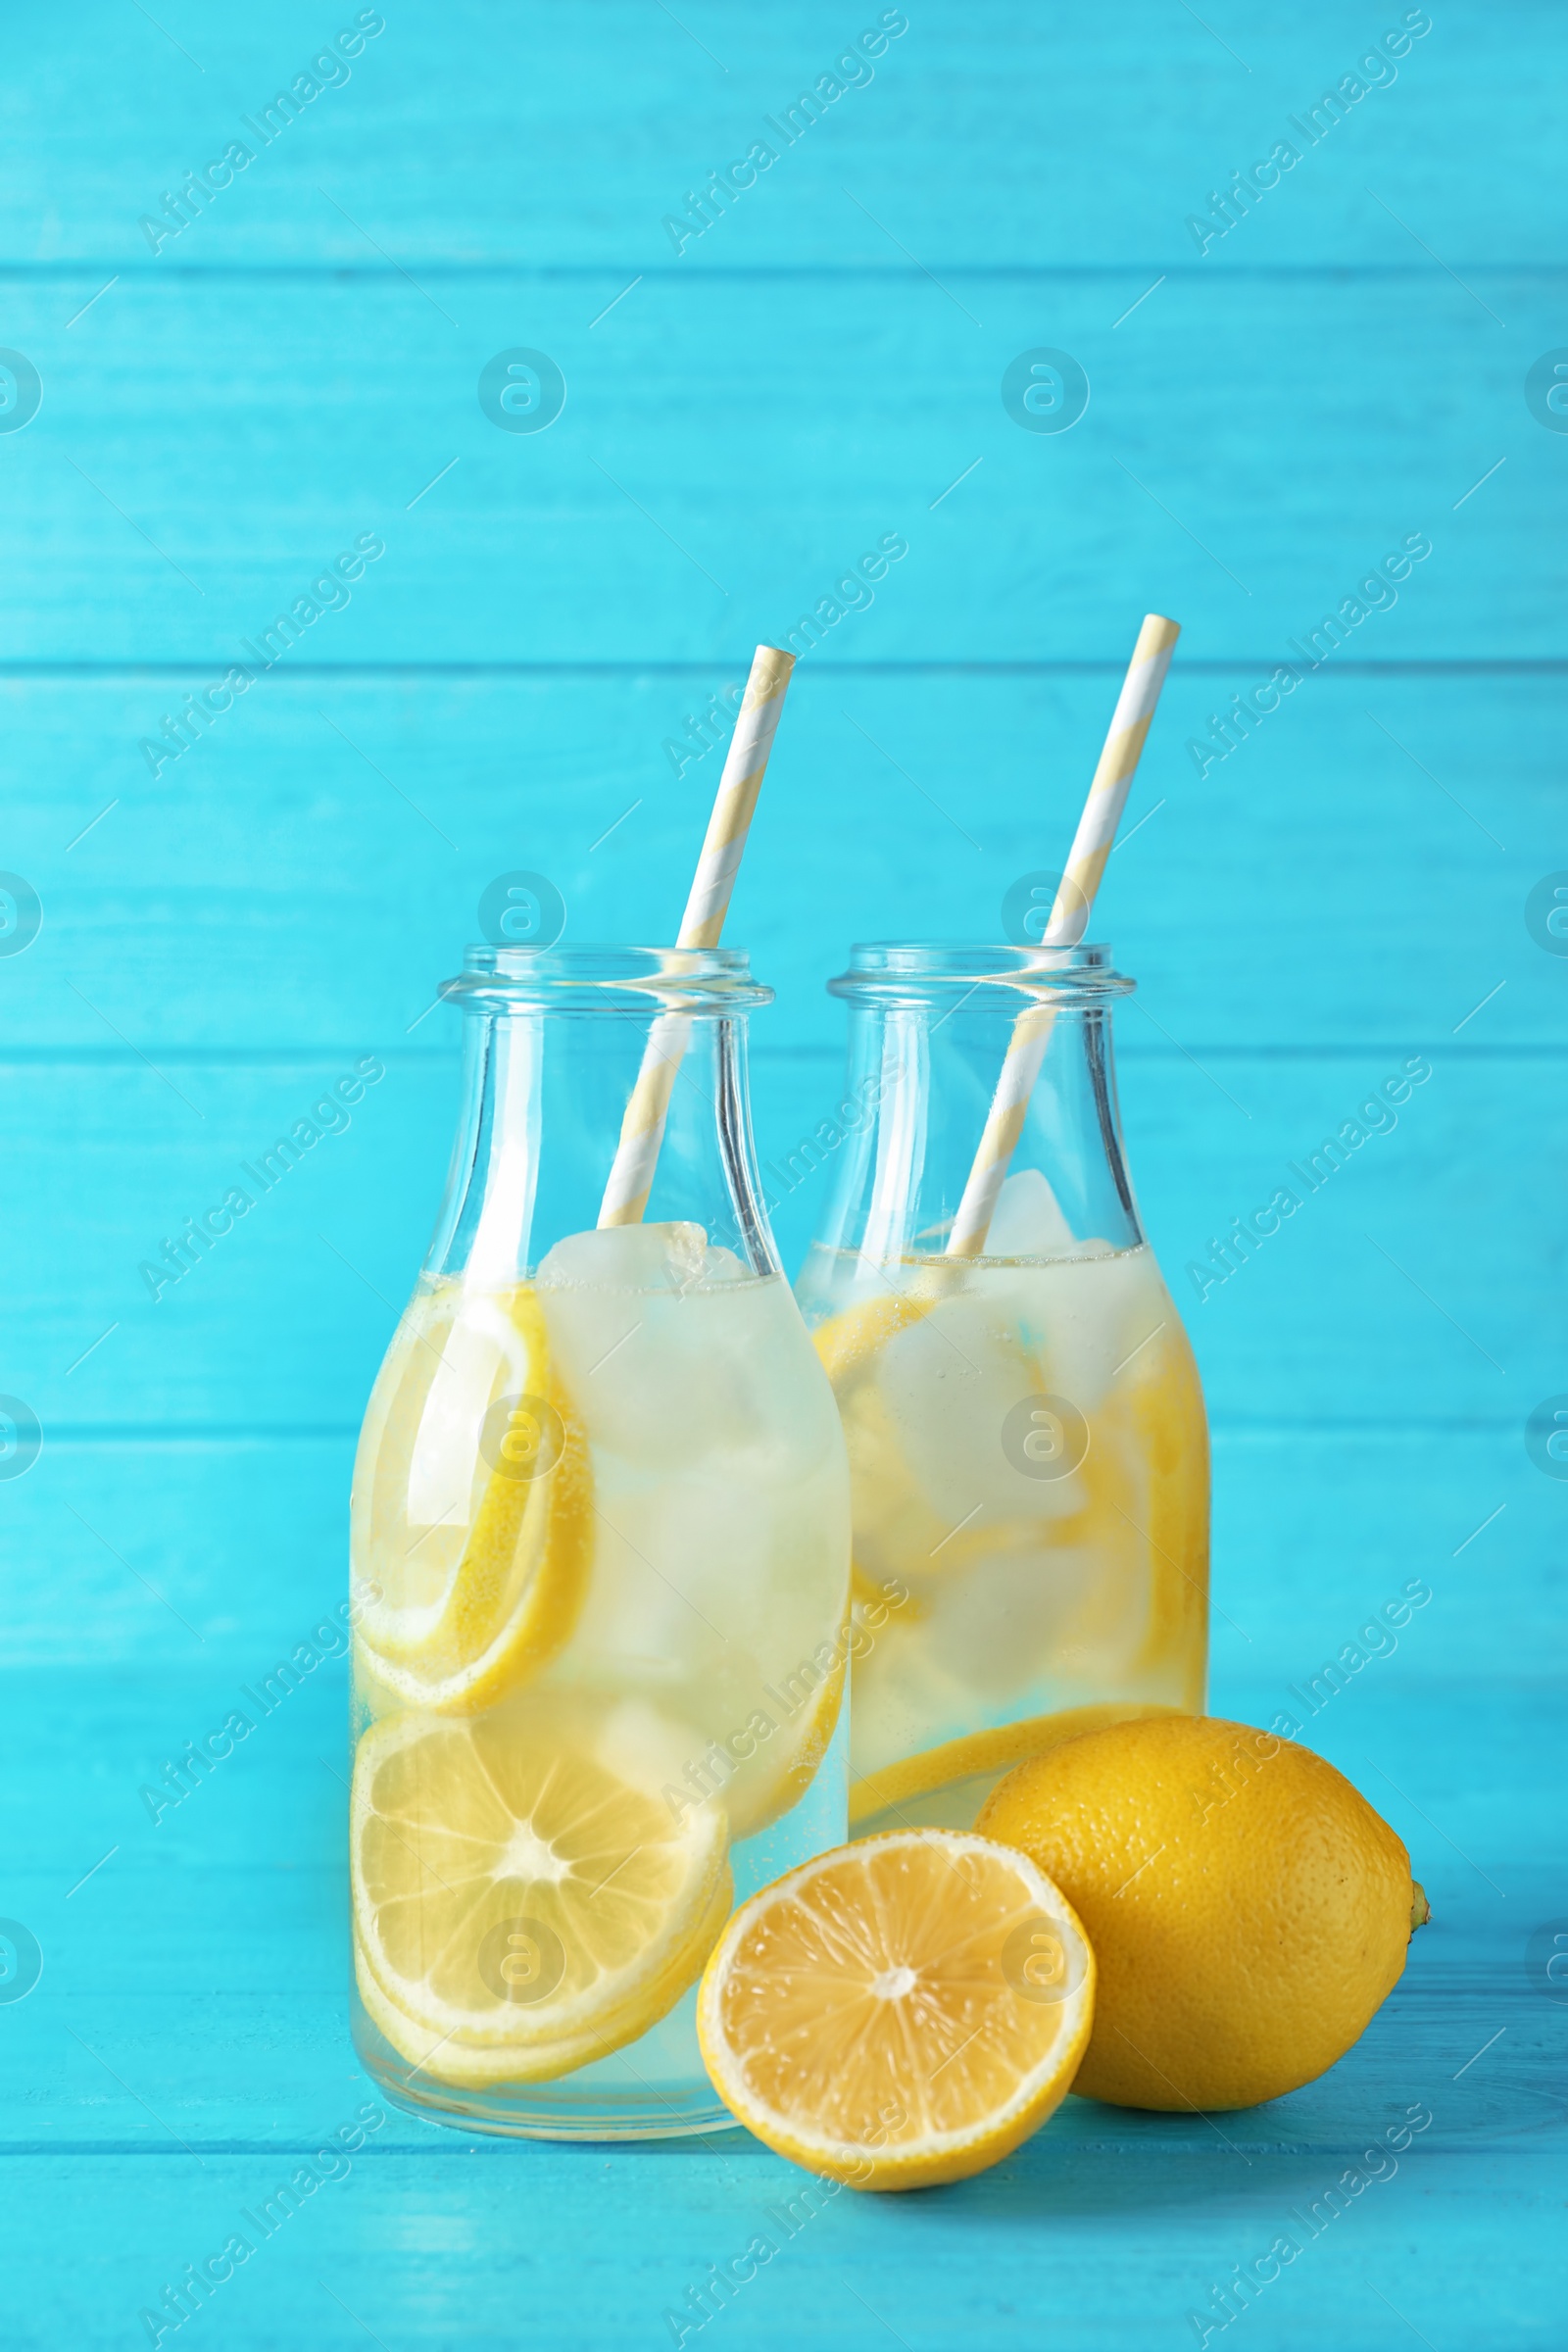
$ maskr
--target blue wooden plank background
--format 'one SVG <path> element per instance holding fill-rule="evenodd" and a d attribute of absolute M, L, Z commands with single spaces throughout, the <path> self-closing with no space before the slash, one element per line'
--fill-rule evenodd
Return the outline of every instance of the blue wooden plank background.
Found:
<path fill-rule="evenodd" d="M 37 1939 L 41 1980 L 0 2007 L 0 2223 L 8 2345 L 145 2344 L 141 2312 L 371 2097 L 345 2034 L 340 1666 L 327 1662 L 256 1742 L 155 1828 L 136 1789 L 340 1596 L 348 1466 L 362 1403 L 431 1222 L 456 1102 L 454 1017 L 429 1007 L 499 871 L 550 873 L 576 938 L 668 935 L 720 760 L 666 748 L 885 533 L 908 550 L 802 662 L 731 924 L 780 995 L 756 1026 L 756 1112 L 764 1152 L 785 1154 L 837 1093 L 842 1015 L 821 990 L 856 936 L 994 936 L 1009 882 L 1060 856 L 1140 614 L 1170 611 L 1186 628 L 1101 907 L 1140 998 L 1120 1015 L 1123 1101 L 1146 1219 L 1190 1318 L 1216 1427 L 1214 1706 L 1267 1722 L 1411 1575 L 1433 1599 L 1304 1726 L 1407 1839 L 1437 1914 L 1365 2041 L 1319 2084 L 1244 2117 L 1143 2117 L 1074 2101 L 1016 2158 L 957 2191 L 829 2204 L 700 2332 L 686 2300 L 799 2182 L 745 2134 L 634 2151 L 478 2143 L 394 2114 L 188 2328 L 214 2344 L 638 2346 L 708 2337 L 741 2348 L 1193 2345 L 1211 2295 L 1412 2108 L 1432 2118 L 1405 2155 L 1232 2325 L 1255 2347 L 1559 2344 L 1568 2000 L 1544 1980 L 1542 1937 L 1568 1925 L 1560 1796 L 1567 1489 L 1526 1447 L 1529 1414 L 1568 1387 L 1562 1231 L 1568 962 L 1544 916 L 1568 851 L 1562 786 L 1568 417 L 1546 396 L 1568 335 L 1558 127 L 1565 26 L 1547 0 L 1401 7 L 923 0 L 905 9 L 612 0 L 218 12 L 190 0 L 89 0 L 13 29 L 0 107 L 0 762 L 2 934 L 4 1392 L 38 1418 L 42 1454 L 0 1486 L 0 1913 Z M 365 1053 L 387 1074 L 258 1215 L 155 1303 L 137 1264 Z M 1257 1260 L 1200 1302 L 1182 1269 L 1411 1054 L 1433 1077 Z M 176 756 L 165 728 L 356 540 L 383 549 L 245 695 Z M 699 236 L 662 225 L 878 22 L 887 47 Z M 486 363 L 518 346 L 548 353 L 566 390 L 548 431 L 501 431 L 478 398 Z M 1042 347 L 1072 355 L 1090 397 L 1068 431 L 1022 430 L 1004 374 Z M 1336 612 L 1345 641 L 1228 749 L 1216 723 Z M 181 223 L 165 199 L 238 140 L 253 156 Z M 1226 224 L 1213 199 L 1288 139 L 1300 158 Z M 777 1215 L 793 1266 L 818 1206 L 808 1181 Z M 264 140 L 257 116 L 305 74 L 323 85 Z M 1391 551 L 1421 542 L 1396 597 L 1358 589 Z M 357 22 L 367 37 L 344 67 L 311 63 Z"/>

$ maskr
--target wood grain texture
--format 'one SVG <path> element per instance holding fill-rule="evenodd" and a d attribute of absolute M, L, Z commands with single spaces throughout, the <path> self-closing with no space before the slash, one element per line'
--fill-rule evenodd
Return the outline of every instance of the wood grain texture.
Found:
<path fill-rule="evenodd" d="M 354 19 L 291 1 L 246 18 L 89 4 L 21 32 L 0 101 L 0 341 L 39 371 L 38 415 L 0 436 L 0 865 L 38 893 L 42 932 L 0 963 L 0 1387 L 39 1412 L 42 1457 L 0 1489 L 0 1912 L 37 1935 L 43 1979 L 0 2011 L 0 2212 L 10 2338 L 27 2351 L 152 2340 L 137 2315 L 370 2094 L 346 2039 L 341 1665 L 327 1658 L 211 1780 L 154 1824 L 137 1790 L 338 1602 L 355 1424 L 433 1215 L 457 1098 L 452 1015 L 429 1009 L 494 874 L 533 866 L 563 889 L 570 938 L 661 938 L 674 923 L 722 753 L 672 763 L 664 744 L 886 532 L 909 549 L 801 662 L 734 913 L 778 1003 L 755 1022 L 754 1101 L 762 1154 L 780 1166 L 840 1091 L 843 1016 L 821 988 L 856 937 L 993 937 L 1008 884 L 1060 858 L 1141 612 L 1174 612 L 1185 629 L 1102 905 L 1139 998 L 1118 1015 L 1122 1099 L 1143 1212 L 1198 1347 L 1216 1430 L 1214 1707 L 1261 1723 L 1289 1710 L 1406 1838 L 1437 1914 L 1367 2037 L 1322 2082 L 1248 2117 L 1138 2117 L 1073 2101 L 1006 2165 L 952 2193 L 830 2203 L 700 2335 L 737 2348 L 1033 2346 L 1138 2352 L 1200 2340 L 1188 2316 L 1416 2101 L 1432 2126 L 1235 2324 L 1260 2352 L 1553 2343 L 1567 2189 L 1561 2084 L 1568 2008 L 1526 1972 L 1531 1934 L 1567 1916 L 1559 1776 L 1566 1488 L 1530 1461 L 1524 1417 L 1567 1384 L 1560 1183 L 1568 966 L 1526 922 L 1531 891 L 1568 863 L 1561 809 L 1564 436 L 1526 406 L 1526 370 L 1562 341 L 1561 12 L 1447 0 L 1397 68 L 1201 255 L 1185 222 L 1401 18 L 1136 1 L 1112 13 L 938 0 L 679 256 L 662 221 L 882 12 L 578 0 L 525 12 L 415 0 L 158 253 L 137 223 Z M 666 2318 L 802 2181 L 744 2134 L 632 2150 L 499 2145 L 395 2115 L 185 2329 L 248 2352 L 273 2346 L 670 2345 Z M 136 1266 L 358 1056 L 387 1075 L 217 1250 L 155 1305 Z M 1434 1075 L 1239 1273 L 1199 1301 L 1187 1266 L 1413 1054 Z M 386 552 L 188 752 L 150 763 L 142 748 L 363 533 Z M 1433 553 L 1223 760 L 1191 752 L 1407 533 Z M 547 433 L 498 431 L 476 397 L 484 364 L 522 344 L 556 360 L 567 400 Z M 1069 433 L 1022 431 L 1001 398 L 1007 364 L 1044 345 L 1082 364 L 1090 405 Z M 792 1266 L 817 1214 L 816 1178 L 783 1191 L 775 1222 Z M 1410 1582 L 1430 1592 L 1387 1655 L 1360 1632 Z"/>
<path fill-rule="evenodd" d="M 39 892 L 44 929 L 24 955 L 0 958 L 5 1048 L 124 1054 L 110 1020 L 142 1051 L 451 1050 L 456 1020 L 442 1010 L 413 1029 L 476 930 L 478 898 L 493 876 L 520 865 L 548 873 L 566 902 L 566 939 L 658 937 L 677 919 L 723 754 L 715 747 L 677 774 L 663 747 L 731 674 L 718 662 L 692 670 L 492 678 L 320 676 L 281 668 L 154 781 L 136 745 L 188 687 L 167 676 L 0 681 L 13 779 L 4 856 Z M 1171 674 L 1098 905 L 1097 922 L 1171 1036 L 1192 1048 L 1568 1045 L 1564 959 L 1544 953 L 1525 925 L 1528 893 L 1563 857 L 1556 743 L 1562 681 L 1325 668 L 1201 777 L 1185 744 L 1265 667 Z M 1116 676 L 828 671 L 824 652 L 801 662 L 733 906 L 732 929 L 779 999 L 753 1022 L 756 1049 L 842 1051 L 844 1015 L 823 987 L 861 937 L 1000 937 L 1003 900 L 1016 877 L 1060 859 L 1115 697 Z M 1118 1016 L 1124 1054 L 1160 1042 L 1136 1009 Z M 1195 918 L 1215 944 L 1195 954 Z M 1483 1014 L 1454 1029 L 1501 982 Z"/>
<path fill-rule="evenodd" d="M 827 0 L 791 0 L 759 15 L 697 0 L 678 19 L 628 0 L 578 0 L 528 18 L 461 0 L 443 11 L 396 10 L 380 37 L 158 259 L 161 270 L 373 265 L 372 237 L 410 266 L 494 261 L 563 270 L 674 263 L 661 220 L 708 172 L 737 154 L 884 11 Z M 1319 23 L 1245 6 L 1180 20 L 1155 0 L 1130 0 L 1111 32 L 1099 20 L 983 0 L 970 10 L 916 9 L 864 88 L 848 91 L 684 260 L 687 270 L 909 267 L 886 233 L 844 199 L 845 180 L 926 266 L 1161 268 L 1199 258 L 1184 221 L 1230 173 L 1288 135 L 1284 121 L 1333 87 L 1403 9 Z M 1456 268 L 1498 261 L 1561 263 L 1560 193 L 1519 166 L 1550 142 L 1549 81 L 1559 27 L 1547 0 L 1522 0 L 1504 12 L 1452 0 L 1387 87 L 1359 102 L 1210 263 L 1433 266 L 1366 193 L 1368 180 Z M 260 21 L 215 26 L 189 4 L 159 12 L 158 29 L 97 0 L 71 23 L 29 37 L 29 74 L 8 95 L 5 192 L 19 257 L 34 262 L 148 263 L 137 218 L 221 144 L 359 11 L 288 0 Z M 32 167 L 43 143 L 57 169 L 45 184 Z"/>
<path fill-rule="evenodd" d="M 1069 2340 L 1128 2346 L 1180 2337 L 1187 2313 L 1414 2112 L 1432 2120 L 1391 2176 L 1371 2183 L 1256 2309 L 1258 2341 L 1294 2349 L 1327 2327 L 1355 2346 L 1387 2341 L 1381 2294 L 1439 2342 L 1482 2346 L 1542 2311 L 1562 2243 L 1564 2006 L 1532 1990 L 1523 1966 L 1528 1935 L 1561 1903 L 1539 1840 L 1558 1830 L 1547 1791 L 1528 1796 L 1529 1760 L 1555 1718 L 1555 1703 L 1518 1689 L 1468 1697 L 1468 1718 L 1492 1761 L 1480 1775 L 1446 1753 L 1452 1695 L 1441 1686 L 1378 1701 L 1372 1721 L 1325 1723 L 1324 1750 L 1377 1788 L 1416 1854 L 1436 1907 L 1399 1988 L 1357 2048 L 1321 2082 L 1254 2113 L 1214 2119 L 1142 2116 L 1073 2101 L 1017 2157 L 948 2197 L 832 2205 L 798 2229 L 726 2322 L 748 2345 L 786 2345 L 805 2325 L 843 2346 L 874 2340 L 853 2293 L 912 2345 L 1014 2341 L 1045 2316 Z M 135 2311 L 213 2249 L 370 2096 L 343 2034 L 342 1810 L 334 1781 L 341 1694 L 318 1683 L 295 1694 L 227 1767 L 154 1828 L 135 1812 L 133 1786 L 153 1743 L 204 1726 L 211 1701 L 180 1676 L 109 1678 L 45 1678 L 24 1733 L 58 1760 L 41 1807 L 27 1808 L 14 1882 L 45 1948 L 45 1979 L 7 2018 L 10 2093 L 0 2127 L 16 2176 L 18 2342 L 45 2346 L 67 2333 L 130 2341 Z M 563 2316 L 559 2341 L 658 2343 L 663 2312 L 800 2191 L 800 2177 L 740 2133 L 656 2151 L 488 2145 L 393 2113 L 352 2166 L 266 2239 L 218 2303 L 227 2341 L 269 2345 L 288 2325 L 326 2344 L 342 2340 L 331 2298 L 388 2343 L 513 2342 L 517 2297 Z M 48 2262 L 61 2211 L 89 2196 L 101 2220 L 67 2272 Z M 85 1870 L 112 1841 L 120 1849 L 71 1894 L 54 1857 L 69 1823 Z M 1263 1713 L 1262 1689 L 1222 1684 L 1215 1701 L 1245 1716 Z M 1501 2223 L 1507 2276 L 1476 2285 Z M 1496 1803 L 1506 1788 L 1511 1821 L 1498 1841 Z"/>
<path fill-rule="evenodd" d="M 1268 273 L 1237 292 L 1213 279 L 1175 275 L 1121 325 L 1127 285 L 1080 276 L 960 278 L 962 306 L 923 279 L 651 277 L 598 326 L 605 285 L 474 273 L 436 310 L 392 271 L 366 278 L 130 276 L 72 326 L 91 285 L 11 284 L 8 329 L 44 378 L 44 406 L 2 454 L 19 547 L 0 605 L 8 660 L 193 661 L 218 676 L 362 533 L 387 546 L 341 608 L 309 626 L 307 658 L 391 662 L 715 660 L 791 629 L 885 533 L 909 545 L 869 605 L 832 625 L 822 660 L 1126 660 L 1139 622 L 1121 579 L 1141 580 L 1140 604 L 1183 616 L 1182 654 L 1269 670 L 1408 535 L 1425 534 L 1434 552 L 1351 639 L 1359 659 L 1560 660 L 1549 593 L 1561 580 L 1560 541 L 1525 526 L 1564 511 L 1559 440 L 1525 409 L 1524 372 L 1558 333 L 1560 282 L 1539 271 L 1487 281 L 1504 327 L 1440 271 L 1395 280 Z M 560 418 L 537 434 L 497 430 L 476 398 L 480 369 L 521 338 L 556 361 L 568 388 Z M 1021 430 L 1001 400 L 1008 363 L 1039 346 L 1065 348 L 1089 375 L 1088 411 L 1065 432 Z M 149 467 L 140 452 L 179 445 L 180 463 Z"/>

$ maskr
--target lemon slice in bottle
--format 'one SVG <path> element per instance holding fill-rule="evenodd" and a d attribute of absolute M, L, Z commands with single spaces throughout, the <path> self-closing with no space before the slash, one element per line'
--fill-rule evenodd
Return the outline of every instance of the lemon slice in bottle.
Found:
<path fill-rule="evenodd" d="M 966 2178 L 1004 2157 L 1054 2110 L 1071 2084 L 1091 2034 L 1095 1961 L 1076 1916 L 1051 1881 L 1024 1857 L 977 1836 L 925 1830 L 888 1834 L 814 1858 L 742 1905 L 719 1939 L 705 1974 L 698 2003 L 698 2035 L 713 2085 L 737 2119 L 781 2155 L 856 2187 L 902 2190 Z"/>
<path fill-rule="evenodd" d="M 475 1721 L 402 1713 L 371 1726 L 359 1743 L 351 1810 L 351 1865 L 357 1955 L 368 2006 L 395 2048 L 442 2080 L 502 2080 L 558 2072 L 632 2040 L 666 2012 L 697 1975 L 726 1916 L 730 1897 L 723 1808 L 710 1804 L 682 1808 L 678 1821 L 659 1790 L 680 1734 L 635 1705 L 597 1723 L 581 1708 L 528 1692 Z"/>
<path fill-rule="evenodd" d="M 382 1578 L 370 1582 L 359 1615 L 360 1662 L 368 1679 L 368 1696 L 378 1711 L 391 1702 L 431 1712 L 477 1713 L 536 1672 L 569 1638 L 586 1592 L 594 1546 L 592 1480 L 586 1437 L 569 1398 L 552 1369 L 545 1321 L 532 1287 L 521 1286 L 474 1303 L 445 1333 L 441 1350 L 416 1337 L 405 1357 L 422 1421 L 404 1448 L 388 1429 L 391 1454 L 414 1465 L 400 1475 L 396 1534 L 376 1548 Z M 454 1567 L 429 1590 L 438 1545 L 418 1559 L 441 1523 L 413 1538 L 406 1515 L 421 1447 L 435 1457 L 440 1506 L 449 1509 L 442 1478 L 466 1488 L 470 1513 Z"/>
<path fill-rule="evenodd" d="M 875 1381 L 883 1348 L 899 1333 L 924 1320 L 940 1297 L 933 1278 L 923 1271 L 914 1278 L 922 1285 L 917 1293 L 877 1293 L 843 1309 L 812 1330 L 812 1342 L 833 1387 L 852 1469 L 856 1525 L 860 1532 L 852 1563 L 852 1591 L 857 1599 L 870 1603 L 880 1598 L 893 1563 L 909 1554 L 922 1561 L 944 1531 L 926 1527 L 930 1513 L 913 1490 L 892 1421 Z M 875 1529 L 875 1562 L 865 1558 L 865 1531 Z M 922 1613 L 916 1601 L 911 1614 Z"/>
<path fill-rule="evenodd" d="M 783 1816 L 806 1794 L 819 1770 L 838 1724 L 844 1694 L 849 1641 L 847 1632 L 838 1644 L 838 1661 L 816 1686 L 787 1745 L 782 1740 L 776 1757 L 769 1746 L 760 1747 L 723 1791 L 732 1838 L 737 1843 L 760 1833 Z"/>
<path fill-rule="evenodd" d="M 461 2088 L 482 2089 L 556 2080 L 634 2042 L 657 2019 L 648 2020 L 637 2007 L 573 2035 L 528 2042 L 474 2045 L 460 2041 L 449 2032 L 440 2035 L 391 2003 L 372 1972 L 363 1945 L 356 1936 L 355 1958 L 359 1989 L 368 2015 L 389 2043 L 417 2070 L 433 2081 Z M 732 1888 L 727 1872 L 715 1890 L 713 1901 L 678 1964 L 681 1982 L 665 2010 L 697 1976 L 731 1912 Z M 525 1982 L 537 1964 L 537 1946 L 528 1936 L 509 1936 L 509 1955 L 514 1975 Z"/>
<path fill-rule="evenodd" d="M 858 1381 L 873 1364 L 881 1349 L 896 1333 L 927 1315 L 940 1295 L 923 1268 L 911 1278 L 922 1286 L 913 1293 L 891 1290 L 874 1294 L 839 1311 L 812 1330 L 813 1345 L 835 1390 Z"/>
<path fill-rule="evenodd" d="M 851 1782 L 850 1817 L 853 1828 L 883 1812 L 983 1775 L 998 1776 L 1081 1735 L 1116 1723 L 1180 1712 L 1166 1703 L 1129 1700 L 1087 1704 L 981 1730 L 912 1755 Z"/>
<path fill-rule="evenodd" d="M 1152 1554 L 1153 1598 L 1141 1667 L 1184 1655 L 1189 1663 L 1191 1707 L 1201 1712 L 1204 1642 L 1208 1610 L 1209 1534 L 1209 1451 L 1206 1414 L 1196 1361 L 1186 1333 L 1177 1323 L 1146 1365 L 1140 1358 L 1126 1396 L 1135 1444 L 1148 1466 L 1149 1494 L 1148 1541 Z"/>
<path fill-rule="evenodd" d="M 370 1968 L 362 1943 L 355 1937 L 356 1982 L 368 2017 L 400 2056 L 430 2081 L 458 2088 L 484 2089 L 508 2084 L 552 2081 L 613 2051 L 620 2044 L 607 2035 L 591 2034 L 524 2045 L 503 2044 L 478 2049 L 458 2043 L 450 2034 L 439 2034 L 398 2009 L 386 1996 Z"/>

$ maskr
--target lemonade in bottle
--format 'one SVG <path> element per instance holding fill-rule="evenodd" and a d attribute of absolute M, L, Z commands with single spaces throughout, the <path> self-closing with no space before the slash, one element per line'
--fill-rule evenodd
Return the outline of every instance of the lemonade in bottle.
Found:
<path fill-rule="evenodd" d="M 966 1829 L 1003 1772 L 1074 1731 L 1140 1714 L 1202 1709 L 1206 1655 L 1208 1460 L 1203 1401 L 1190 1345 L 1139 1220 L 1122 1144 L 1111 1053 L 1111 1006 L 1130 988 L 1102 946 L 957 949 L 884 944 L 858 948 L 834 990 L 852 1005 L 849 1081 L 823 1216 L 797 1292 L 839 1402 L 853 1476 L 855 1627 L 851 1820 L 857 1832 L 924 1824 Z M 957 1255 L 950 1248 L 976 1148 L 1020 1013 L 1041 1022 L 1049 1039 L 980 1248 Z"/>
<path fill-rule="evenodd" d="M 479 947 L 445 992 L 465 1012 L 465 1099 L 446 1196 L 424 1270 L 389 1348 L 366 1416 L 353 1482 L 354 1756 L 351 1842 L 357 2041 L 365 2064 L 394 2098 L 485 2129 L 559 2137 L 631 2137 L 709 2129 L 731 2120 L 705 2078 L 692 2024 L 697 1977 L 736 1900 L 845 1836 L 849 1494 L 844 1444 L 828 1381 L 777 1263 L 755 1166 L 746 1087 L 746 1016 L 770 999 L 735 951 Z M 677 1023 L 681 1049 L 642 1221 L 595 1224 L 624 1109 L 651 1046 Z"/>

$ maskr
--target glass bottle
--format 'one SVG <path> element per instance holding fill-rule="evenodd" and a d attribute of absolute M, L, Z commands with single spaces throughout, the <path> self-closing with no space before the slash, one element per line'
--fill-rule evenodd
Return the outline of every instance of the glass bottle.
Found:
<path fill-rule="evenodd" d="M 1111 1054 L 1112 1005 L 1131 989 L 1102 946 L 1000 948 L 886 944 L 856 947 L 848 972 L 829 986 L 851 1005 L 849 1075 L 825 1204 L 797 1294 L 838 1398 L 851 1459 L 854 1528 L 854 1707 L 850 1809 L 853 1834 L 912 1823 L 967 1828 L 1003 1772 L 1075 1731 L 1142 1713 L 1202 1710 L 1206 1665 L 1208 1458 L 1204 1404 L 1190 1345 L 1142 1228 L 1125 1160 Z M 980 1253 L 949 1255 L 946 1248 L 1018 1015 L 1050 1030 L 1040 1070 Z"/>
<path fill-rule="evenodd" d="M 476 947 L 444 992 L 465 1013 L 464 1100 L 445 1198 L 423 1270 L 377 1377 L 359 1445 L 353 1492 L 354 1764 L 351 1838 L 358 2049 L 392 2097 L 471 2128 L 563 2138 L 655 2137 L 728 2124 L 700 2060 L 693 2025 L 696 1978 L 735 1900 L 845 1837 L 849 1496 L 844 1446 L 830 1389 L 777 1260 L 754 1159 L 745 1059 L 747 1014 L 771 1001 L 739 951 Z M 644 1221 L 596 1226 L 627 1102 L 649 1045 L 678 1064 Z"/>

